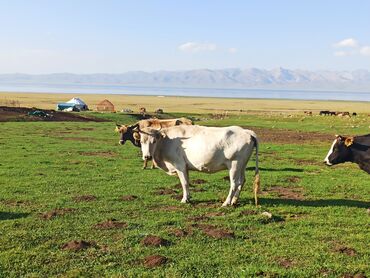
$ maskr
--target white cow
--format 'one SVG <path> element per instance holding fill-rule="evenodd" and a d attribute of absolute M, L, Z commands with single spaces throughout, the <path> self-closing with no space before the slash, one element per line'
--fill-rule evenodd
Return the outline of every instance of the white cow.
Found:
<path fill-rule="evenodd" d="M 258 204 L 257 194 L 259 185 L 258 152 L 258 140 L 256 134 L 252 131 L 235 126 L 225 127 L 188 126 L 182 125 L 157 130 L 150 128 L 145 128 L 140 130 L 141 136 L 141 147 L 144 160 L 151 158 L 155 161 L 156 165 L 170 175 L 178 175 L 183 189 L 183 194 L 182 203 L 186 203 L 190 201 L 189 188 L 189 178 L 188 171 L 193 170 L 202 172 L 211 173 L 227 169 L 229 170 L 230 182 L 230 190 L 223 206 L 233 205 L 237 203 L 242 188 L 245 181 L 245 169 L 255 146 L 256 149 L 256 161 L 254 186 L 255 204 Z"/>

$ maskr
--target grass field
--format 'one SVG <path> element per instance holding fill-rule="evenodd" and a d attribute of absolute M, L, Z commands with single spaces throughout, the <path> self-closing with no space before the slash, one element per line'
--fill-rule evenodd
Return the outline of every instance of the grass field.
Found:
<path fill-rule="evenodd" d="M 329 101 L 313 101 L 291 100 L 267 99 L 242 99 L 220 98 L 186 97 L 167 97 L 147 96 L 96 94 L 81 94 L 80 96 L 89 106 L 91 110 L 96 110 L 96 104 L 104 99 L 108 99 L 114 104 L 117 111 L 121 111 L 124 108 L 129 108 L 138 113 L 140 107 L 145 107 L 148 112 L 152 112 L 159 108 L 171 113 L 180 111 L 190 113 L 221 113 L 227 111 L 231 113 L 242 115 L 249 112 L 258 113 L 279 113 L 302 114 L 304 110 L 312 111 L 316 115 L 320 110 L 345 111 L 370 114 L 370 102 Z M 14 101 L 21 106 L 30 107 L 35 107 L 47 109 L 55 109 L 57 103 L 67 101 L 73 97 L 79 96 L 75 94 L 28 93 L 0 92 L 0 105 L 5 105 Z"/>
<path fill-rule="evenodd" d="M 261 206 L 256 208 L 252 201 L 253 160 L 248 164 L 247 181 L 241 196 L 241 205 L 231 208 L 219 208 L 228 192 L 229 183 L 223 178 L 229 174 L 225 171 L 210 175 L 193 172 L 189 175 L 194 185 L 190 190 L 193 203 L 182 205 L 177 199 L 181 192 L 177 177 L 169 177 L 160 169 L 143 170 L 139 150 L 128 143 L 124 146 L 118 146 L 118 135 L 114 133 L 115 122 L 132 123 L 137 119 L 131 116 L 118 113 L 106 114 L 88 113 L 112 121 L 99 123 L 49 122 L 0 122 L 0 277 L 101 277 L 105 276 L 124 277 L 352 277 L 356 274 L 370 276 L 370 228 L 369 224 L 370 190 L 369 175 L 351 163 L 328 168 L 322 162 L 330 146 L 334 134 L 364 134 L 370 131 L 369 117 L 365 114 L 353 118 L 288 116 L 256 113 L 229 116 L 221 120 L 214 119 L 208 114 L 192 114 L 199 124 L 219 126 L 239 125 L 255 129 L 261 138 L 260 162 L 262 183 Z M 91 244 L 90 248 L 74 251 L 78 244 L 63 245 L 74 240 L 83 240 Z M 164 239 L 151 240 L 143 241 L 150 234 Z M 267 218 L 260 213 L 267 211 L 273 214 L 273 218 Z M 147 256 L 158 255 L 168 258 L 165 263 L 158 258 Z M 190 111 L 171 115 L 181 116 L 200 111 Z M 159 241 L 162 246 L 147 246 Z M 156 258 L 162 265 L 154 267 Z"/>

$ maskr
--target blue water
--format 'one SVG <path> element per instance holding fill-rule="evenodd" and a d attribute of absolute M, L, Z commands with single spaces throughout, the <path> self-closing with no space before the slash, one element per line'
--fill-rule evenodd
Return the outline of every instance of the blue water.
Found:
<path fill-rule="evenodd" d="M 318 100 L 336 100 L 359 101 L 365 101 L 370 102 L 370 92 L 354 92 L 332 91 L 316 91 L 294 90 L 276 90 L 254 89 L 226 89 L 204 88 L 191 88 L 155 87 L 133 86 L 109 85 L 94 85 L 72 84 L 11 84 L 0 84 L 0 91 L 15 92 L 30 92 L 55 93 L 91 94 L 112 94 L 135 95 L 171 96 L 206 97 L 229 98 L 251 98 L 274 99 Z"/>

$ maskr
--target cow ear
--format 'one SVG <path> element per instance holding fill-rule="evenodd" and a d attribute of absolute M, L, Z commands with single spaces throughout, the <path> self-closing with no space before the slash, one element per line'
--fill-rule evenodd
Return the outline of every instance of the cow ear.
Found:
<path fill-rule="evenodd" d="M 337 140 L 338 141 L 344 140 L 342 139 L 344 138 L 340 135 L 335 135 L 335 136 Z"/>
<path fill-rule="evenodd" d="M 353 137 L 347 137 L 344 142 L 344 144 L 348 147 L 350 147 L 353 143 Z"/>
<path fill-rule="evenodd" d="M 119 132 L 121 125 L 117 124 L 116 123 L 115 132 Z"/>
<path fill-rule="evenodd" d="M 134 132 L 133 134 L 133 138 L 138 141 L 140 141 L 140 134 L 138 132 Z"/>
<path fill-rule="evenodd" d="M 161 131 L 160 134 L 161 138 L 166 138 L 167 135 L 166 135 L 164 131 Z"/>

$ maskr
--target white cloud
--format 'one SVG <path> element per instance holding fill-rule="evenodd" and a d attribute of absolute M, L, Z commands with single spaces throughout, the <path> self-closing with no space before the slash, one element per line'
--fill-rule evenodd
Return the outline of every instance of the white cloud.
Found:
<path fill-rule="evenodd" d="M 343 51 L 336 51 L 332 54 L 335 56 L 340 57 L 349 56 L 350 54 L 349 52 Z"/>
<path fill-rule="evenodd" d="M 212 43 L 206 43 L 192 42 L 189 42 L 182 44 L 177 48 L 181 51 L 194 53 L 208 51 L 214 51 L 217 49 L 217 45 Z"/>
<path fill-rule="evenodd" d="M 362 55 L 366 56 L 370 56 L 370 46 L 365 46 L 361 48 L 360 53 Z"/>
<path fill-rule="evenodd" d="M 232 47 L 228 49 L 228 52 L 233 54 L 234 53 L 238 52 L 237 51 L 237 48 Z"/>
<path fill-rule="evenodd" d="M 341 47 L 353 47 L 353 48 L 358 46 L 358 44 L 357 40 L 356 40 L 352 38 L 347 38 L 349 39 L 345 39 L 334 44 L 334 47 L 340 48 Z"/>

